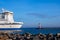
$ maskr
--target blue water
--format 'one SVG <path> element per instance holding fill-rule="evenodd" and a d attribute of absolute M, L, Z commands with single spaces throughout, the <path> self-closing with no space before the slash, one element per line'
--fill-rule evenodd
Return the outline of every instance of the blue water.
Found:
<path fill-rule="evenodd" d="M 60 28 L 49 28 L 45 29 L 47 28 L 42 29 L 30 28 L 20 28 L 22 29 L 19 29 L 23 31 L 19 33 L 23 34 L 27 32 L 28 32 L 32 34 L 37 34 L 41 33 L 45 34 L 52 33 L 53 34 L 60 33 Z"/>
<path fill-rule="evenodd" d="M 42 29 L 30 28 L 21 28 L 17 29 L 2 29 L 5 30 L 22 30 L 22 31 L 18 33 L 23 34 L 27 32 L 28 32 L 32 34 L 36 34 L 41 33 L 46 34 L 50 33 L 57 34 L 55 33 L 60 33 L 60 28 L 46 28 Z M 1 28 L 0 31 L 2 30 Z M 16 31 L 15 33 L 17 33 Z"/>

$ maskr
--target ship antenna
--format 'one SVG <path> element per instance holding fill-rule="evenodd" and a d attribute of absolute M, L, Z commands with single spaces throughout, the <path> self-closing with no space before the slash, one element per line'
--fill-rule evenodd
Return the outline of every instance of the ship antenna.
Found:
<path fill-rule="evenodd" d="M 6 11 L 4 10 L 6 9 L 2 8 L 2 12 Z"/>

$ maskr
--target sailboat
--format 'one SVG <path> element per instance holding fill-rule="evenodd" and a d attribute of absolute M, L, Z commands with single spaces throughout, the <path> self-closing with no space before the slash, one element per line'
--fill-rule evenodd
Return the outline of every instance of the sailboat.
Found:
<path fill-rule="evenodd" d="M 42 27 L 40 23 L 38 23 L 38 25 L 37 29 L 42 29 Z"/>

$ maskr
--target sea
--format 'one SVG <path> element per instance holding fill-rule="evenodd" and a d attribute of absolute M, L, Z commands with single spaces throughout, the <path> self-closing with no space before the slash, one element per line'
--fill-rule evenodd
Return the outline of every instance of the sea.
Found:
<path fill-rule="evenodd" d="M 31 28 L 25 28 L 21 29 L 23 31 L 20 33 L 24 33 L 23 34 L 27 32 L 33 34 L 39 34 L 40 33 L 45 34 L 49 34 L 50 33 L 55 34 L 60 33 L 60 28 L 45 28 L 41 29 Z"/>
<path fill-rule="evenodd" d="M 11 30 L 21 30 L 21 32 L 15 32 L 13 33 L 18 33 L 22 34 L 26 33 L 37 34 L 41 33 L 44 34 L 49 34 L 50 33 L 55 34 L 60 33 L 60 28 L 44 28 L 40 29 L 34 28 L 21 28 L 17 29 L 18 28 L 14 29 L 0 29 L 0 31 L 3 30 L 7 30 L 5 31 L 9 30 L 13 31 Z"/>

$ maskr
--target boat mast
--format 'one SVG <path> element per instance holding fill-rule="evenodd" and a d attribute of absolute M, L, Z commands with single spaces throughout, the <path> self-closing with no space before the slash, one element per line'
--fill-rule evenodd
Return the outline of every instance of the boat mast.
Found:
<path fill-rule="evenodd" d="M 40 22 L 38 25 L 38 28 L 42 28 Z"/>

